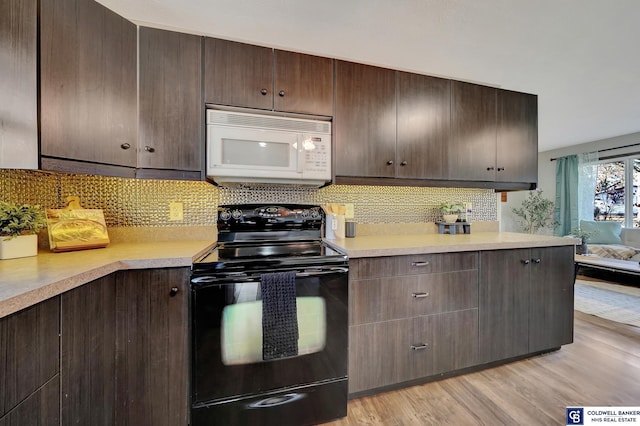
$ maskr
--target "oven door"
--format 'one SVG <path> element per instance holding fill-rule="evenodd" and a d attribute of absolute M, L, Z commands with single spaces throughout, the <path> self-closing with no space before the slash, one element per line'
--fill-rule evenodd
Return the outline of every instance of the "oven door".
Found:
<path fill-rule="evenodd" d="M 191 285 L 192 307 L 192 403 L 196 405 L 293 386 L 297 386 L 347 377 L 348 319 L 348 267 L 326 266 L 296 271 L 294 285 L 296 294 L 287 296 L 294 298 L 296 307 L 292 326 L 297 326 L 297 341 L 295 351 L 266 356 L 265 319 L 265 307 L 262 295 L 262 273 L 240 274 L 224 277 L 214 275 L 194 277 Z"/>

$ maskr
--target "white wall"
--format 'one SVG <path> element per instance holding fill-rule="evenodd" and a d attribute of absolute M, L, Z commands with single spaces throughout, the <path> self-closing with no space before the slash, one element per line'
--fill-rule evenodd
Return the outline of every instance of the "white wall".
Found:
<path fill-rule="evenodd" d="M 549 159 L 570 155 L 621 147 L 633 144 L 640 144 L 640 132 L 636 132 L 631 134 L 610 138 L 548 151 L 540 152 L 538 159 L 538 188 L 543 191 L 543 196 L 548 199 L 555 200 L 555 189 L 556 183 L 555 172 L 556 162 Z M 500 224 L 500 230 L 510 232 L 522 232 L 517 222 L 517 218 L 510 209 L 519 207 L 521 203 L 528 195 L 528 191 L 515 191 L 507 193 L 507 202 L 503 203 L 498 200 Z M 640 151 L 640 145 L 633 147 L 623 148 L 607 151 L 600 154 L 602 155 L 622 155 Z"/>

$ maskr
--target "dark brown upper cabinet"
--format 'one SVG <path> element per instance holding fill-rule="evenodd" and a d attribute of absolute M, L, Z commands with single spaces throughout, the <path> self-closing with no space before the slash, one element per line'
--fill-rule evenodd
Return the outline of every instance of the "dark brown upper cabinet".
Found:
<path fill-rule="evenodd" d="M 186 172 L 181 177 L 199 179 L 202 167 L 203 139 L 203 109 L 201 85 L 201 69 L 202 57 L 201 48 L 202 38 L 198 36 L 151 28 L 141 27 L 139 31 L 139 150 L 138 167 L 146 170 L 138 170 L 137 175 L 153 173 L 150 169 L 159 169 L 160 178 L 171 170 Z"/>
<path fill-rule="evenodd" d="M 529 94 L 503 90 L 497 90 L 497 125 L 496 180 L 502 182 L 520 182 L 537 183 L 538 161 L 538 125 L 537 96 Z"/>
<path fill-rule="evenodd" d="M 315 115 L 333 116 L 333 59 L 290 52 L 225 40 L 205 38 L 205 102 L 214 104 Z"/>
<path fill-rule="evenodd" d="M 396 155 L 397 171 L 396 176 L 400 178 L 433 179 L 447 179 L 448 145 L 450 134 L 450 80 L 405 72 L 397 72 L 397 150 Z"/>
<path fill-rule="evenodd" d="M 496 172 L 496 96 L 497 89 L 490 87 L 465 82 L 451 81 L 451 137 L 448 149 L 448 178 L 452 180 L 471 181 L 494 181 Z"/>
<path fill-rule="evenodd" d="M 42 169 L 57 170 L 57 159 L 76 160 L 88 165 L 97 163 L 129 167 L 121 172 L 123 176 L 133 175 L 133 169 L 136 165 L 137 129 L 136 26 L 93 0 L 42 0 L 40 13 L 41 85 L 41 155 Z M 94 167 L 78 165 L 82 172 L 94 172 Z"/>
<path fill-rule="evenodd" d="M 3 102 L 0 106 L 0 120 L 3 124 L 0 134 L 0 168 L 38 169 L 37 102 L 37 0 L 2 0 L 0 4 L 0 37 L 2 60 L 0 64 L 0 98 Z"/>
<path fill-rule="evenodd" d="M 335 147 L 334 168 L 336 176 L 357 177 L 395 177 L 396 141 L 396 78 L 394 70 L 343 61 L 336 61 L 336 96 L 334 122 Z"/>

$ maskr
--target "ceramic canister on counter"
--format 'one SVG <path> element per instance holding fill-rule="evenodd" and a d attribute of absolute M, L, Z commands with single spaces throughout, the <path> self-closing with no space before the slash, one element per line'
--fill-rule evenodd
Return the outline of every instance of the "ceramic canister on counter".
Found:
<path fill-rule="evenodd" d="M 345 236 L 348 238 L 352 238 L 356 236 L 356 222 L 352 221 L 346 221 L 345 224 Z"/>

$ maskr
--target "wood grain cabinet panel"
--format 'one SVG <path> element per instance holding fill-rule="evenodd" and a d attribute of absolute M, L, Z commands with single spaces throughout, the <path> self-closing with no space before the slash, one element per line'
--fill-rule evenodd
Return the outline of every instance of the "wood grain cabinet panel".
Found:
<path fill-rule="evenodd" d="M 0 426 L 60 426 L 60 376 L 56 375 L 3 417 L 0 417 Z"/>
<path fill-rule="evenodd" d="M 115 274 L 103 277 L 61 295 L 61 390 L 62 398 L 61 409 L 62 425 L 116 425 L 117 421 L 115 409 L 116 397 L 116 297 Z"/>
<path fill-rule="evenodd" d="M 450 80 L 404 72 L 397 72 L 397 147 L 396 158 L 398 178 L 437 179 L 447 179 L 448 145 L 450 137 Z"/>
<path fill-rule="evenodd" d="M 349 275 L 351 280 L 404 275 L 415 275 L 435 273 L 452 272 L 463 270 L 470 270 L 478 268 L 478 252 L 461 252 L 459 253 L 444 253 L 380 257 L 374 258 L 359 258 L 350 260 L 350 268 Z"/>
<path fill-rule="evenodd" d="M 2 44 L 2 60 L 0 64 L 0 120 L 3 124 L 0 128 L 0 168 L 38 169 L 37 101 L 37 0 L 2 0 L 0 4 L 0 40 Z"/>
<path fill-rule="evenodd" d="M 117 387 L 117 402 L 118 424 L 168 426 L 188 424 L 188 292 L 189 268 L 184 268 L 119 271 L 117 275 L 118 310 L 116 343 L 118 358 L 116 366 L 118 380 Z"/>
<path fill-rule="evenodd" d="M 573 341 L 573 316 L 574 254 L 572 246 L 527 249 L 487 251 L 481 252 L 480 293 L 479 311 L 480 315 L 480 362 L 490 362 L 544 350 L 557 348 Z"/>
<path fill-rule="evenodd" d="M 395 71 L 387 69 L 343 61 L 336 61 L 336 91 L 334 124 L 335 146 L 334 167 L 336 176 L 376 177 L 394 177 L 396 172 L 396 124 Z"/>
<path fill-rule="evenodd" d="M 272 49 L 268 48 L 236 42 L 212 38 L 205 38 L 204 45 L 205 70 L 204 87 L 205 101 L 210 103 L 270 110 L 273 106 L 273 72 Z"/>
<path fill-rule="evenodd" d="M 307 114 L 327 116 L 333 116 L 333 59 L 280 50 L 274 50 L 274 74 L 273 108 L 277 111 L 292 112 Z"/>
<path fill-rule="evenodd" d="M 531 249 L 531 263 L 529 319 L 529 351 L 532 352 L 554 348 L 573 342 L 574 283 L 574 250 L 572 245 L 563 247 L 552 247 Z"/>
<path fill-rule="evenodd" d="M 120 166 L 135 167 L 137 159 L 137 108 L 136 51 L 137 41 L 136 26 L 93 0 L 41 0 L 40 8 L 41 156 Z M 43 161 L 43 168 L 47 168 L 47 162 Z"/>
<path fill-rule="evenodd" d="M 4 318 L 0 319 L 0 417 L 5 415 L 58 373 L 60 344 L 59 340 L 60 310 L 60 300 L 57 296 L 44 302 Z M 30 405 L 35 408 L 39 397 L 35 397 Z"/>
<path fill-rule="evenodd" d="M 412 326 L 411 344 L 409 349 L 411 358 L 411 375 L 404 380 L 409 380 L 462 369 L 477 364 L 478 346 L 478 309 L 469 309 L 435 315 L 421 316 L 414 319 Z"/>
<path fill-rule="evenodd" d="M 537 96 L 504 90 L 497 90 L 497 119 L 496 180 L 504 182 L 518 182 L 537 183 L 538 163 L 538 141 Z"/>
<path fill-rule="evenodd" d="M 411 319 L 404 319 L 391 321 L 367 324 L 351 327 L 349 333 L 349 392 L 353 393 L 398 383 L 405 377 L 410 375 L 408 371 L 411 358 L 408 348 L 410 339 L 411 325 Z"/>
<path fill-rule="evenodd" d="M 496 88 L 458 81 L 451 81 L 451 136 L 448 155 L 448 178 L 452 180 L 483 181 L 495 181 L 496 171 Z"/>
<path fill-rule="evenodd" d="M 138 167 L 149 169 L 168 169 L 199 172 L 202 168 L 203 138 L 203 110 L 201 87 L 202 38 L 198 36 L 151 28 L 141 27 L 139 31 L 139 156 Z M 199 173 L 194 174 L 199 178 Z"/>

